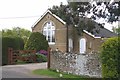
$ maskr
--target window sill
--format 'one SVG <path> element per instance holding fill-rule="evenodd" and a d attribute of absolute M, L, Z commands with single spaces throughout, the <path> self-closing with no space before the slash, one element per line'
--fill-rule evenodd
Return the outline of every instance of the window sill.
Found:
<path fill-rule="evenodd" d="M 51 45 L 55 45 L 55 43 L 54 42 L 50 42 L 47 44 Z"/>

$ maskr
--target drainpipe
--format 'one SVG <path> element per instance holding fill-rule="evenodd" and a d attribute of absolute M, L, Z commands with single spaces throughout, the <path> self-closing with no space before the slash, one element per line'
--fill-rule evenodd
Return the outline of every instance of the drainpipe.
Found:
<path fill-rule="evenodd" d="M 68 24 L 66 23 L 67 30 L 66 31 L 66 52 L 68 52 Z"/>

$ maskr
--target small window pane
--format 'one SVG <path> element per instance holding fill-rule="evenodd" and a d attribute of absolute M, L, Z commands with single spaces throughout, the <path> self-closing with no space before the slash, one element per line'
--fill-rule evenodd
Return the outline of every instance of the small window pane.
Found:
<path fill-rule="evenodd" d="M 52 31 L 52 42 L 55 42 L 55 31 Z"/>

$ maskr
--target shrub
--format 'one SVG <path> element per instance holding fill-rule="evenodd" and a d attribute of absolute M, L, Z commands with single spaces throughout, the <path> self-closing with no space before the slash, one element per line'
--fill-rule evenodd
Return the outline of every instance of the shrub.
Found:
<path fill-rule="evenodd" d="M 44 35 L 38 32 L 33 32 L 30 36 L 28 40 L 25 45 L 25 49 L 28 50 L 36 50 L 38 52 L 40 50 L 47 50 L 48 46 L 48 42 L 46 40 Z"/>
<path fill-rule="evenodd" d="M 120 43 L 118 39 L 118 37 L 115 37 L 113 38 L 108 39 L 105 43 L 103 43 L 101 51 L 101 55 L 102 67 L 102 76 L 105 78 L 115 78 L 120 77 L 120 71 L 119 73 L 120 69 L 119 70 L 120 67 L 120 59 L 119 61 L 120 55 L 119 51 L 120 49 L 117 48 L 120 48 Z"/>
<path fill-rule="evenodd" d="M 27 63 L 21 60 L 17 60 L 16 64 L 25 64 Z"/>
<path fill-rule="evenodd" d="M 47 56 L 48 52 L 45 50 L 41 50 L 36 54 L 42 54 L 46 56 Z"/>
<path fill-rule="evenodd" d="M 36 54 L 37 58 L 37 62 L 47 62 L 47 56 L 46 56 L 42 54 Z"/>
<path fill-rule="evenodd" d="M 15 38 L 7 37 L 2 37 L 2 65 L 4 65 L 8 64 L 8 49 L 9 47 L 15 49 L 13 50 L 23 49 L 24 47 L 24 42 L 21 38 L 13 37 Z M 18 44 L 19 44 L 19 45 L 18 46 Z"/>

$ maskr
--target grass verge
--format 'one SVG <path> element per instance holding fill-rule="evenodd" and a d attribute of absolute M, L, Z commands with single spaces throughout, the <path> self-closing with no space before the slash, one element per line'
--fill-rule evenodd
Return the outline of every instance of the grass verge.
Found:
<path fill-rule="evenodd" d="M 85 80 L 86 77 L 84 76 L 79 76 L 65 73 L 61 72 L 56 72 L 55 70 L 45 69 L 36 69 L 38 70 L 34 70 L 33 73 L 33 74 L 42 75 L 55 78 L 82 78 L 79 80 Z M 62 74 L 62 77 L 60 77 L 60 74 Z"/>

